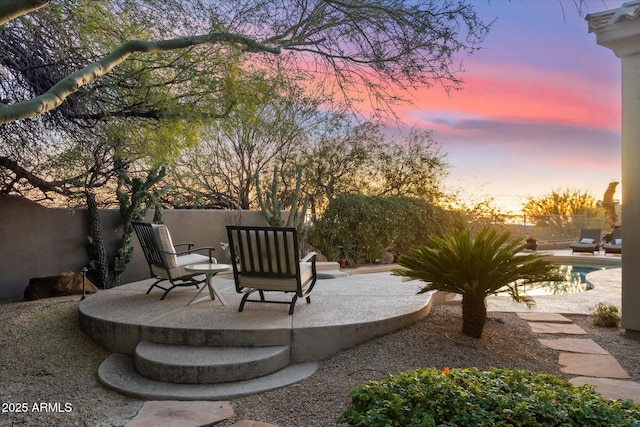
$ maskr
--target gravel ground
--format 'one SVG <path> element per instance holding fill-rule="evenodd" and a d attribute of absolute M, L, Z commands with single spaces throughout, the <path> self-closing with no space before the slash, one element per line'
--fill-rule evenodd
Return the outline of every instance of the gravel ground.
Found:
<path fill-rule="evenodd" d="M 236 414 L 233 418 L 220 422 L 215 426 L 228 426 L 242 419 L 262 421 L 285 427 L 331 426 L 349 403 L 348 391 L 368 380 L 384 378 L 388 374 L 420 367 L 479 367 L 516 368 L 562 375 L 559 370 L 558 352 L 541 346 L 526 324 L 514 313 L 491 312 L 482 338 L 472 339 L 461 334 L 461 307 L 454 305 L 436 306 L 427 318 L 407 328 L 339 353 L 321 362 L 317 372 L 308 379 L 289 387 L 232 401 Z M 47 299 L 32 302 L 12 301 L 0 303 L 0 395 L 1 399 L 0 426 L 123 426 L 137 414 L 143 402 L 125 397 L 100 385 L 96 377 L 98 366 L 109 355 L 79 330 L 77 319 L 78 296 Z M 640 381 L 640 341 L 625 339 L 617 329 L 598 328 L 591 325 L 589 315 L 567 315 L 577 324 L 588 332 L 588 336 L 610 352 L 635 381 Z"/>

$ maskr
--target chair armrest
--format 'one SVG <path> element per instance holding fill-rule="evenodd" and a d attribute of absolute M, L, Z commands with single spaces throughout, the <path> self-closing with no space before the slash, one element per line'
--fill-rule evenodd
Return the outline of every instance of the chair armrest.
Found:
<path fill-rule="evenodd" d="M 169 252 L 163 251 L 163 252 L 177 256 L 180 255 L 188 254 L 205 250 L 208 250 L 209 254 L 209 258 L 211 263 L 216 263 L 215 258 L 213 258 L 212 253 L 216 249 L 213 247 L 198 247 L 200 248 L 195 248 L 184 251 L 176 252 Z"/>
<path fill-rule="evenodd" d="M 317 253 L 315 252 L 309 252 L 305 257 L 300 260 L 300 262 L 307 262 L 314 258 L 313 260 L 315 263 L 315 258 L 317 255 Z"/>
<path fill-rule="evenodd" d="M 176 248 L 182 246 L 188 246 L 188 250 L 189 249 L 195 245 L 192 243 L 178 243 L 173 245 L 175 249 Z"/>

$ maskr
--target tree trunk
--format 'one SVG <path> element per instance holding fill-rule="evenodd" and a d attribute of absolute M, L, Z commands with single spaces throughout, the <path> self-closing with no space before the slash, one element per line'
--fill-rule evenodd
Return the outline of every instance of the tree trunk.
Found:
<path fill-rule="evenodd" d="M 485 296 L 482 295 L 478 296 L 465 293 L 462 300 L 463 322 L 462 332 L 467 335 L 476 338 L 480 338 L 486 321 L 487 313 L 485 302 Z"/>

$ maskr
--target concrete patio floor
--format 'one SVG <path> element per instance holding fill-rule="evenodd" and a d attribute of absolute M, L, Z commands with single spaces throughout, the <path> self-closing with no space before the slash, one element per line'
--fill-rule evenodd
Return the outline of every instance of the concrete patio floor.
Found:
<path fill-rule="evenodd" d="M 311 295 L 311 304 L 301 299 L 297 302 L 294 315 L 288 316 L 288 305 L 276 304 L 247 303 L 243 312 L 238 312 L 241 295 L 236 292 L 231 274 L 214 276 L 213 285 L 226 303 L 211 299 L 208 291 L 204 290 L 192 304 L 187 305 L 196 291 L 194 287 L 174 289 L 161 301 L 162 291 L 155 289 L 145 294 L 153 281 L 147 280 L 125 285 L 90 296 L 79 305 L 80 323 L 83 330 L 106 349 L 114 353 L 100 367 L 98 375 L 102 383 L 128 396 L 145 399 L 207 400 L 233 398 L 284 386 L 310 376 L 315 370 L 316 362 L 344 349 L 403 328 L 427 316 L 433 303 L 434 293 L 418 294 L 419 282 L 407 283 L 387 272 L 347 275 L 338 271 L 322 271 L 324 279 L 318 281 Z M 227 380 L 216 384 L 175 384 L 159 379 L 179 370 L 194 376 L 215 376 L 230 369 L 241 371 L 242 381 Z M 281 364 L 282 370 L 263 368 L 274 373 L 250 378 L 251 371 L 262 372 L 256 366 Z M 236 359 L 217 366 L 207 366 L 215 357 Z M 141 366 L 151 363 L 151 379 L 140 376 Z M 285 359 L 274 363 L 274 353 L 286 352 Z M 270 298 L 284 298 L 285 294 L 277 293 Z M 245 367 L 237 366 L 240 359 L 246 360 Z M 258 349 L 269 354 L 256 356 Z M 194 354 L 199 354 L 198 360 L 191 360 Z"/>

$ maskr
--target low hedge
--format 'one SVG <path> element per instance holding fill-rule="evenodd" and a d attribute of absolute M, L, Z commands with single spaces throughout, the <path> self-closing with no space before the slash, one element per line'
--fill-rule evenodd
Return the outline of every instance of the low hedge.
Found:
<path fill-rule="evenodd" d="M 385 380 L 368 382 L 350 392 L 351 404 L 337 421 L 352 426 L 380 427 L 385 426 L 419 427 L 442 426 L 640 426 L 640 407 L 629 400 L 609 400 L 604 398 L 590 385 L 576 387 L 554 375 L 528 372 L 520 370 L 496 369 L 481 371 L 474 369 L 445 369 L 441 371 L 434 369 L 420 369 L 389 376 Z"/>

